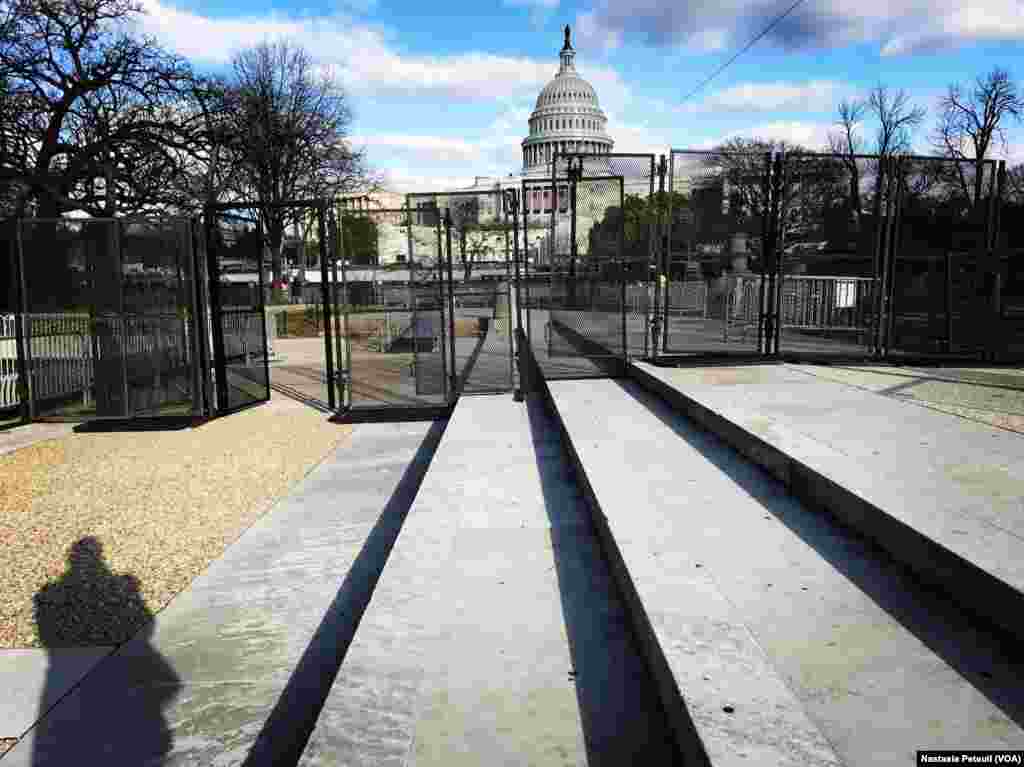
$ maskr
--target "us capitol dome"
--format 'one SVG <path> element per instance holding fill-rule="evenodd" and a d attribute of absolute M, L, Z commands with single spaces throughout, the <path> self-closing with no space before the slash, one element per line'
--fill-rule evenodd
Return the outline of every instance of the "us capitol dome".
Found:
<path fill-rule="evenodd" d="M 540 92 L 528 121 L 528 134 L 521 142 L 522 166 L 504 177 L 476 176 L 472 185 L 446 190 L 452 194 L 478 193 L 480 224 L 503 219 L 500 194 L 508 188 L 523 192 L 522 220 L 527 226 L 525 246 L 528 260 L 533 264 L 550 266 L 567 258 L 570 251 L 570 230 L 569 191 L 567 179 L 559 178 L 557 191 L 551 187 L 552 161 L 555 154 L 584 153 L 592 156 L 583 163 L 588 176 L 604 176 L 613 172 L 597 155 L 611 154 L 614 144 L 607 132 L 607 119 L 592 85 L 577 73 L 574 63 L 576 52 L 571 43 L 571 28 L 566 26 L 558 71 Z M 611 196 L 585 195 L 577 203 L 577 246 L 580 254 L 586 250 L 588 233 L 593 225 L 605 215 Z M 496 234 L 480 247 L 493 254 L 504 252 L 503 238 Z M 429 239 L 431 215 L 424 213 L 415 217 L 414 230 L 424 227 L 424 240 Z M 445 207 L 449 202 L 442 193 L 430 200 L 415 203 L 416 208 Z M 395 229 L 395 250 L 409 249 L 399 242 L 405 235 Z"/>
<path fill-rule="evenodd" d="M 576 53 L 571 43 L 571 28 L 566 25 L 564 44 L 560 52 L 560 66 L 556 75 L 541 91 L 529 120 L 529 135 L 522 140 L 523 172 L 527 175 L 550 173 L 550 163 L 555 153 L 573 152 L 607 154 L 611 152 L 614 143 L 607 133 L 607 119 L 600 106 L 594 87 L 577 73 L 574 63 Z"/>

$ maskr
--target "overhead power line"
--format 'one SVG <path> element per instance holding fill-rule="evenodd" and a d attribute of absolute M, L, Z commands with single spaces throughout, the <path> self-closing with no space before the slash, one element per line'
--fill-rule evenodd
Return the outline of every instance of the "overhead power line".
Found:
<path fill-rule="evenodd" d="M 721 73 L 737 59 L 767 34 L 780 22 L 801 4 L 806 0 L 796 0 L 789 8 L 770 22 L 768 26 L 757 35 L 743 48 L 735 54 L 712 74 L 703 81 L 683 98 L 680 103 L 685 102 L 699 91 Z"/>

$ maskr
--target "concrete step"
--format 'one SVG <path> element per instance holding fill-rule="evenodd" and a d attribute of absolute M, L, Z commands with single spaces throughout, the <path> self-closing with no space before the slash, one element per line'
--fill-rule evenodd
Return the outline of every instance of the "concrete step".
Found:
<path fill-rule="evenodd" d="M 1019 555 L 1024 538 L 1024 440 L 1019 435 L 889 398 L 864 389 L 816 378 L 792 366 L 772 365 L 696 370 L 661 368 L 639 362 L 630 367 L 631 378 L 772 474 L 803 502 L 827 512 L 870 539 L 922 579 L 941 589 L 960 606 L 1024 643 L 1024 559 Z"/>
<path fill-rule="evenodd" d="M 663 702 L 679 736 L 695 764 L 849 765 L 910 764 L 919 748 L 1024 748 L 1024 669 L 1019 650 L 917 582 L 879 550 L 789 494 L 785 486 L 633 382 L 602 380 L 548 382 L 547 387 L 568 440 L 579 477 L 594 510 L 594 519 L 662 693 Z"/>
<path fill-rule="evenodd" d="M 463 397 L 457 405 L 378 584 L 300 764 L 304 766 L 345 764 L 476 765 L 676 764 L 673 739 L 632 639 L 624 608 L 617 603 L 612 577 L 601 570 L 600 550 L 591 533 L 586 507 L 574 484 L 554 427 L 526 405 L 505 397 Z"/>

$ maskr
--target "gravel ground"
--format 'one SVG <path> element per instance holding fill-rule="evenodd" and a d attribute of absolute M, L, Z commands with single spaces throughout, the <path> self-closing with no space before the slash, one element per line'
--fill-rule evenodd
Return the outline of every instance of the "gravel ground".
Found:
<path fill-rule="evenodd" d="M 126 641 L 149 616 L 162 608 L 336 446 L 349 440 L 352 427 L 328 423 L 323 414 L 276 394 L 271 402 L 194 428 L 175 431 L 80 433 L 41 442 L 0 457 L 0 548 L 5 554 L 0 574 L 0 648 L 70 645 L 112 645 Z M 33 609 L 46 610 L 47 622 L 42 635 Z"/>

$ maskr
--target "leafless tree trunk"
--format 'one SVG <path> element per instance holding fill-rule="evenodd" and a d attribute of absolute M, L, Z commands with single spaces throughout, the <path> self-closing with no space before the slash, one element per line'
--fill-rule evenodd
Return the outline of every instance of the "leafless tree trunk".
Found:
<path fill-rule="evenodd" d="M 882 84 L 878 84 L 870 92 L 867 101 L 867 108 L 872 114 L 877 122 L 876 134 L 873 150 L 878 155 L 873 198 L 873 218 L 875 227 L 880 227 L 882 223 L 883 189 L 885 187 L 886 175 L 884 170 L 890 158 L 911 148 L 913 130 L 922 123 L 926 115 L 926 110 L 922 107 L 912 105 L 908 94 L 902 89 L 893 90 Z"/>
<path fill-rule="evenodd" d="M 840 129 L 838 133 L 829 134 L 829 141 L 832 152 L 842 156 L 844 166 L 849 174 L 849 204 L 853 211 L 856 222 L 859 228 L 861 217 L 860 170 L 856 157 L 863 152 L 864 141 L 858 130 L 867 109 L 867 103 L 861 100 L 844 100 L 838 105 L 839 118 L 836 122 Z"/>

